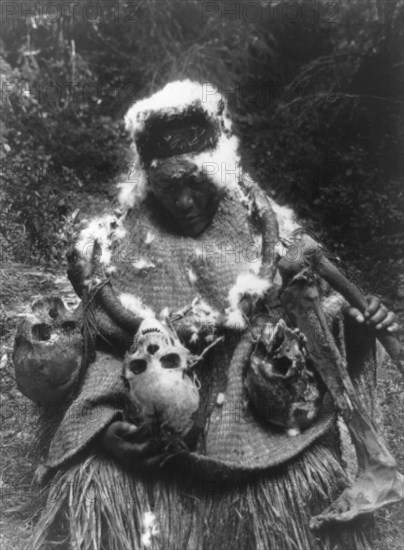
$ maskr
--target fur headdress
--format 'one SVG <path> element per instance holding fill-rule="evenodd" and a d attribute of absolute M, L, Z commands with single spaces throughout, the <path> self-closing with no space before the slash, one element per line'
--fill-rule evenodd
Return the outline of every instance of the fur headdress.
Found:
<path fill-rule="evenodd" d="M 238 139 L 232 133 L 232 127 L 225 98 L 211 85 L 185 80 L 172 82 L 150 97 L 139 101 L 130 107 L 125 117 L 125 126 L 132 140 L 132 161 L 130 171 L 126 180 L 118 184 L 121 189 L 119 197 L 122 206 L 130 207 L 147 195 L 148 187 L 146 170 L 158 160 L 165 158 L 185 158 L 191 160 L 218 188 L 231 187 L 237 189 L 240 178 L 240 158 L 238 154 Z"/>

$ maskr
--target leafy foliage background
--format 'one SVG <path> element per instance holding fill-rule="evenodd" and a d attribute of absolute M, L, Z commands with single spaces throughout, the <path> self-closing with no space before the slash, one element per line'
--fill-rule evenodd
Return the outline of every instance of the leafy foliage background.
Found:
<path fill-rule="evenodd" d="M 237 132 L 241 139 L 244 160 L 264 188 L 279 200 L 292 204 L 310 227 L 345 260 L 365 271 L 374 289 L 394 295 L 401 276 L 403 205 L 401 150 L 403 143 L 402 79 L 403 3 L 397 0 L 359 0 L 331 2 L 307 0 L 272 2 L 137 1 L 91 2 L 82 1 L 39 4 L 31 14 L 19 4 L 3 13 L 1 56 L 2 87 L 0 117 L 2 175 L 4 179 L 1 240 L 3 257 L 26 262 L 61 262 L 69 235 L 65 225 L 70 213 L 87 198 L 102 193 L 118 174 L 126 169 L 127 143 L 120 120 L 130 104 L 174 79 L 189 78 L 213 83 L 228 96 Z"/>

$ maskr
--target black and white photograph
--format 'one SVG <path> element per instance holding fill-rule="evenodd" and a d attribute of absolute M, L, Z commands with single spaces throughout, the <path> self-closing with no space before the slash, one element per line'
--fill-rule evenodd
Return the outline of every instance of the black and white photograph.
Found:
<path fill-rule="evenodd" d="M 0 549 L 14 550 L 404 550 L 404 131 L 404 0 L 0 0 L 0 323 Z"/>

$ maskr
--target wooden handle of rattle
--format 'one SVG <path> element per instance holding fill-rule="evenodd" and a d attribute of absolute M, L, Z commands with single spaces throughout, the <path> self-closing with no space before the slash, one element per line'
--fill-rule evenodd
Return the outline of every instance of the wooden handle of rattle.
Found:
<path fill-rule="evenodd" d="M 344 274 L 323 254 L 321 247 L 310 236 L 303 232 L 299 232 L 294 241 L 296 245 L 300 245 L 306 265 L 308 264 L 338 292 L 354 307 L 358 309 L 363 314 L 369 304 L 366 299 L 358 288 L 346 278 Z M 376 331 L 376 336 L 404 376 L 404 348 L 400 341 L 392 334 L 384 330 Z"/>
<path fill-rule="evenodd" d="M 355 285 L 354 285 L 341 273 L 339 269 L 324 256 L 315 264 L 316 272 L 321 276 L 337 291 L 354 307 L 358 309 L 363 314 L 369 304 L 366 299 Z M 395 363 L 399 366 L 400 370 L 404 373 L 404 349 L 400 341 L 392 334 L 384 330 L 375 332 L 377 337 L 391 357 Z"/>

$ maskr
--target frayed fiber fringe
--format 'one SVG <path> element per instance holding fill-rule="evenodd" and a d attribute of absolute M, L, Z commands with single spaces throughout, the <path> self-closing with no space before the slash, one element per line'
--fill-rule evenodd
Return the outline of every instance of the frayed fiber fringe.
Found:
<path fill-rule="evenodd" d="M 338 494 L 344 484 L 344 475 L 335 453 L 324 444 L 318 443 L 283 470 L 268 472 L 246 482 L 219 484 L 193 479 L 184 480 L 183 473 L 163 479 L 143 479 L 122 468 L 109 458 L 91 455 L 81 463 L 57 474 L 49 484 L 48 500 L 27 547 L 31 550 L 60 547 L 75 550 L 210 550 L 214 548 L 231 550 L 371 550 L 364 534 L 363 521 L 328 530 L 320 535 L 311 532 L 308 526 L 311 515 L 318 512 Z"/>

